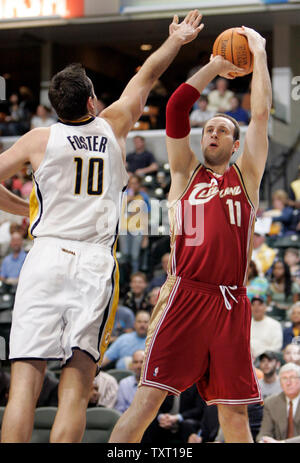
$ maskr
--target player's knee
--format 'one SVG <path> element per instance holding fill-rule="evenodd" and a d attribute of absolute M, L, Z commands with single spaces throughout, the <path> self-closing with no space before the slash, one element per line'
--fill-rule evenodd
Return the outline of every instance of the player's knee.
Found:
<path fill-rule="evenodd" d="M 248 419 L 247 408 L 246 406 L 241 406 L 219 405 L 218 408 L 218 412 L 219 420 L 221 424 L 224 423 L 228 426 L 228 425 L 241 426 L 246 423 L 248 423 Z"/>

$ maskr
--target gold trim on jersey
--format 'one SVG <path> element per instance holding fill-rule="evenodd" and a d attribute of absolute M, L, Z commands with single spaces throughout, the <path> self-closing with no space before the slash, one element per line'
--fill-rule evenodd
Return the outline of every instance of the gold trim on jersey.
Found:
<path fill-rule="evenodd" d="M 110 304 L 109 313 L 100 341 L 99 346 L 99 350 L 100 354 L 99 363 L 100 367 L 104 355 L 109 343 L 114 323 L 119 300 L 119 269 L 117 259 L 116 257 L 117 239 L 116 239 L 113 250 L 113 255 L 115 263 L 114 278 L 114 286 L 113 291 L 112 300 Z"/>
<path fill-rule="evenodd" d="M 254 210 L 255 212 L 255 208 L 250 198 L 245 186 L 242 174 L 238 166 L 234 163 L 232 166 L 237 174 L 244 192 L 247 199 L 250 205 Z"/>
<path fill-rule="evenodd" d="M 32 227 L 38 216 L 40 208 L 40 204 L 36 193 L 36 184 L 33 178 L 33 187 L 30 195 L 29 202 L 29 222 L 28 235 L 30 239 L 34 239 L 31 233 Z"/>

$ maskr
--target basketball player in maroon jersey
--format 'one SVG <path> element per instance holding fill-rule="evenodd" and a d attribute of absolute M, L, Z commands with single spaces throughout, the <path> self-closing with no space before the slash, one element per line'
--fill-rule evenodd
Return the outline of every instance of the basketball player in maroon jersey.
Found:
<path fill-rule="evenodd" d="M 252 442 L 247 413 L 247 405 L 263 401 L 251 359 L 250 346 L 250 329 L 251 315 L 250 302 L 246 294 L 247 269 L 251 254 L 251 241 L 255 216 L 259 201 L 259 186 L 264 170 L 268 149 L 267 128 L 271 102 L 271 87 L 267 64 L 264 39 L 254 30 L 242 27 L 240 33 L 246 35 L 254 60 L 251 97 L 251 121 L 247 130 L 243 152 L 235 164 L 230 167 L 230 159 L 239 147 L 239 126 L 235 120 L 222 114 L 215 116 L 204 125 L 201 143 L 205 163 L 200 165 L 189 145 L 189 112 L 203 89 L 218 75 L 229 78 L 234 69 L 233 65 L 219 56 L 215 57 L 175 91 L 167 104 L 167 145 L 172 181 L 169 197 L 171 244 L 168 278 L 162 289 L 153 313 L 146 343 L 146 354 L 139 387 L 131 406 L 118 422 L 111 436 L 111 442 L 139 442 L 144 431 L 155 416 L 162 402 L 168 393 L 178 395 L 196 382 L 200 394 L 207 404 L 217 404 L 220 424 L 227 442 Z"/>

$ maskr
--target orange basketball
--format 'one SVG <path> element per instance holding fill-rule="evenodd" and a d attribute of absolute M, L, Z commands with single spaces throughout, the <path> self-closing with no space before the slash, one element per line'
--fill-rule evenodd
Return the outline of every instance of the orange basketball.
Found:
<path fill-rule="evenodd" d="M 239 34 L 237 31 L 238 28 L 231 28 L 222 32 L 216 39 L 213 46 L 213 56 L 220 55 L 225 59 L 231 62 L 235 65 L 246 70 L 244 73 L 230 73 L 235 77 L 247 75 L 253 71 L 253 56 L 249 49 L 248 42 L 247 38 L 243 35 Z"/>

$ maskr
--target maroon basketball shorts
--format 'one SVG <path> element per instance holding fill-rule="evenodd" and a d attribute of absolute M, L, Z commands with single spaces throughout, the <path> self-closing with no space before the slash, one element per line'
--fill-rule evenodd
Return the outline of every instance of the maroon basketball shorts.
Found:
<path fill-rule="evenodd" d="M 174 276 L 169 276 L 162 288 L 156 305 L 153 311 L 146 341 L 146 353 L 141 377 L 140 385 L 150 386 L 164 390 L 171 394 L 178 395 L 196 382 L 200 396 L 209 404 L 226 404 L 231 405 L 261 403 L 262 398 L 251 356 L 250 343 L 251 306 L 244 287 L 233 289 L 233 287 L 219 286 L 187 280 Z"/>

